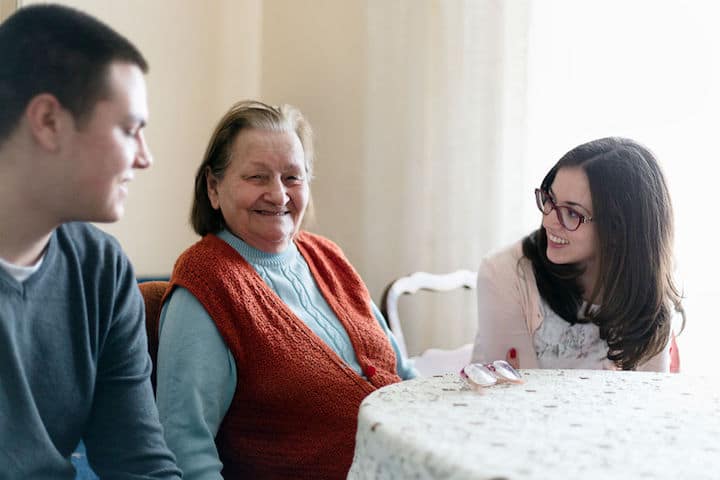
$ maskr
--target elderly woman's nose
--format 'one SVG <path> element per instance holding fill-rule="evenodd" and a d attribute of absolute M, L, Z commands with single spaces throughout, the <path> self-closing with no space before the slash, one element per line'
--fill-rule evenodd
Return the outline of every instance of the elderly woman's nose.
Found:
<path fill-rule="evenodd" d="M 287 190 L 285 185 L 281 178 L 277 178 L 270 182 L 267 189 L 266 194 L 267 199 L 271 201 L 276 204 L 285 204 L 288 198 Z"/>

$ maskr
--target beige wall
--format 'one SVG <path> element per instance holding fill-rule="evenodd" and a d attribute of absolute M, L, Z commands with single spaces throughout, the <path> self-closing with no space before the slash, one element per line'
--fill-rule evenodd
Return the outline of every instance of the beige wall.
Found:
<path fill-rule="evenodd" d="M 316 135 L 316 149 L 315 178 L 312 183 L 313 211 L 312 220 L 307 223 L 307 228 L 329 237 L 341 246 L 351 261 L 365 278 L 367 271 L 364 255 L 365 184 L 368 180 L 364 165 L 367 78 L 366 53 L 367 3 L 361 0 L 315 0 L 311 3 L 291 0 L 264 0 L 263 5 L 262 96 L 267 102 L 295 104 L 309 118 Z"/>
<path fill-rule="evenodd" d="M 194 174 L 214 125 L 231 103 L 239 99 L 257 97 L 260 91 L 261 0 L 214 0 L 210 2 L 191 0 L 66 0 L 62 3 L 78 8 L 99 18 L 118 30 L 138 46 L 150 63 L 150 72 L 147 78 L 150 114 L 147 137 L 155 162 L 151 169 L 139 173 L 132 184 L 124 218 L 116 224 L 100 226 L 118 237 L 134 264 L 139 276 L 168 275 L 178 254 L 197 239 L 188 224 L 188 218 Z M 24 0 L 23 5 L 42 2 Z"/>
<path fill-rule="evenodd" d="M 17 0 L 0 0 L 0 21 L 4 20 L 8 16 L 14 12 L 17 7 Z"/>

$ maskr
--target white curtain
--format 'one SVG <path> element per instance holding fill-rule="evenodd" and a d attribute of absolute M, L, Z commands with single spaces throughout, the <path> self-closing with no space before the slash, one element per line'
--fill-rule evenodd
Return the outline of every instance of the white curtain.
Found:
<path fill-rule="evenodd" d="M 397 276 L 414 271 L 447 272 L 458 268 L 477 269 L 481 257 L 496 246 L 516 240 L 530 228 L 525 222 L 531 196 L 525 187 L 526 86 L 528 2 L 404 0 L 369 0 L 368 5 L 368 68 L 366 162 L 365 258 L 368 284 L 380 285 Z M 453 347 L 473 340 L 476 322 L 475 296 L 467 293 L 421 295 L 400 304 L 400 313 L 410 353 L 417 353 L 430 346 Z"/>

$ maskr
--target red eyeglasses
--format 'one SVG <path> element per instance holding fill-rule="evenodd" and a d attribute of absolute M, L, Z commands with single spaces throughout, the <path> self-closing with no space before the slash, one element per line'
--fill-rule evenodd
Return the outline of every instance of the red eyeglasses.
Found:
<path fill-rule="evenodd" d="M 588 223 L 593 221 L 592 217 L 583 215 L 571 207 L 565 206 L 558 206 L 550 195 L 545 191 L 541 189 L 535 189 L 535 196 L 537 205 L 540 211 L 545 215 L 549 215 L 554 208 L 559 222 L 567 231 L 575 231 L 584 223 Z"/>

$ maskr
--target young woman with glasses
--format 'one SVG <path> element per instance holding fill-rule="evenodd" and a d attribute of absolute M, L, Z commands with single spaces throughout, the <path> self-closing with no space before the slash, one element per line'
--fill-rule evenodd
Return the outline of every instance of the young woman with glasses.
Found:
<path fill-rule="evenodd" d="M 479 324 L 473 355 L 474 363 L 506 358 L 515 368 L 576 368 L 668 371 L 671 367 L 670 345 L 674 343 L 672 320 L 674 309 L 681 313 L 683 328 L 685 320 L 680 303 L 681 297 L 673 282 L 673 214 L 667 186 L 653 153 L 635 141 L 623 138 L 604 138 L 583 144 L 566 153 L 548 173 L 535 193 L 537 205 L 542 214 L 542 226 L 514 245 L 485 259 L 480 266 L 478 278 Z"/>

